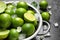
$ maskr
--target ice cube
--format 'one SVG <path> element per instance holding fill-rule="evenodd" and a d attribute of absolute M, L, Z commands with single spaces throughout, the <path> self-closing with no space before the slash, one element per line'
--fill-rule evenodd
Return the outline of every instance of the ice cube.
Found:
<path fill-rule="evenodd" d="M 44 31 L 48 29 L 47 25 L 42 26 L 45 27 L 43 29 Z"/>
<path fill-rule="evenodd" d="M 50 6 L 48 6 L 47 9 L 49 10 L 53 7 Z"/>
<path fill-rule="evenodd" d="M 20 32 L 21 32 L 22 28 L 21 27 L 17 27 L 17 31 Z"/>
<path fill-rule="evenodd" d="M 49 31 L 45 36 L 46 37 L 50 37 L 51 35 Z"/>
<path fill-rule="evenodd" d="M 20 34 L 19 36 L 19 40 L 22 40 L 26 38 L 26 34 Z"/>
<path fill-rule="evenodd" d="M 55 24 L 54 22 L 54 26 L 57 27 L 60 25 L 56 22 Z"/>
<path fill-rule="evenodd" d="M 50 15 L 52 15 L 52 13 L 53 12 L 49 11 Z"/>
<path fill-rule="evenodd" d="M 35 17 L 37 20 L 38 22 L 38 14 L 36 12 Z"/>

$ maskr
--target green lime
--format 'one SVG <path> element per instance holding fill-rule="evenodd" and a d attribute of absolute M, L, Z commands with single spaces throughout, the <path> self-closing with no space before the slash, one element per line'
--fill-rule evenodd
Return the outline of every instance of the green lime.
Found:
<path fill-rule="evenodd" d="M 4 12 L 10 15 L 13 15 L 14 14 L 14 10 L 12 9 L 8 9 Z"/>
<path fill-rule="evenodd" d="M 19 17 L 23 17 L 24 16 L 24 12 L 25 14 L 27 10 L 23 8 L 18 8 L 16 11 L 17 16 Z"/>
<path fill-rule="evenodd" d="M 6 4 L 4 2 L 0 1 L 0 13 L 4 12 L 6 8 Z"/>
<path fill-rule="evenodd" d="M 18 33 L 16 29 L 11 29 L 9 35 L 8 39 L 11 40 L 17 40 L 19 35 L 19 31 Z"/>
<path fill-rule="evenodd" d="M 40 8 L 45 9 L 47 8 L 48 4 L 49 3 L 45 0 L 42 0 L 39 5 L 40 5 Z"/>
<path fill-rule="evenodd" d="M 34 15 L 30 13 L 25 13 L 24 16 L 25 21 L 28 22 L 34 22 L 36 19 Z"/>
<path fill-rule="evenodd" d="M 22 27 L 22 32 L 26 34 L 28 36 L 32 35 L 35 31 L 35 28 L 33 24 L 29 23 L 25 23 Z"/>
<path fill-rule="evenodd" d="M 36 19 L 33 24 L 34 24 L 35 27 L 37 24 L 38 24 Z"/>
<path fill-rule="evenodd" d="M 13 5 L 9 5 L 8 4 L 7 9 L 14 9 L 14 6 Z"/>
<path fill-rule="evenodd" d="M 4 30 L 6 31 L 0 31 L 0 39 L 4 39 L 8 37 L 10 31 L 8 30 Z"/>
<path fill-rule="evenodd" d="M 43 19 L 47 21 L 49 21 L 50 18 L 50 14 L 47 12 L 42 12 L 42 14 L 41 14 Z"/>
<path fill-rule="evenodd" d="M 30 4 L 37 8 L 38 5 L 37 2 L 34 1 Z"/>
<path fill-rule="evenodd" d="M 28 6 L 26 2 L 18 2 L 17 4 L 17 8 L 23 8 L 28 9 Z"/>
<path fill-rule="evenodd" d="M 21 18 L 17 17 L 16 18 L 12 18 L 12 23 L 13 27 L 17 28 L 18 26 L 22 26 L 24 22 L 25 21 Z"/>
<path fill-rule="evenodd" d="M 0 28 L 1 28 L 5 29 L 9 27 L 11 23 L 11 16 L 8 14 L 4 14 L 6 13 L 0 15 Z"/>
<path fill-rule="evenodd" d="M 35 14 L 34 11 L 30 10 L 28 10 L 27 13 L 30 13 L 34 15 Z"/>

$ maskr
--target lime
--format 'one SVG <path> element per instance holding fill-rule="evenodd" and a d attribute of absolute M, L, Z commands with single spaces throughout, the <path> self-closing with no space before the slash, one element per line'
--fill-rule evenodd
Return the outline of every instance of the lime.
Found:
<path fill-rule="evenodd" d="M 28 22 L 34 22 L 36 19 L 34 15 L 30 13 L 25 13 L 24 16 L 25 21 Z"/>
<path fill-rule="evenodd" d="M 22 17 L 23 17 L 24 13 L 26 13 L 26 9 L 22 8 L 18 8 L 16 11 L 17 16 Z"/>
<path fill-rule="evenodd" d="M 9 40 L 17 40 L 19 35 L 19 34 L 16 29 L 11 29 L 9 34 L 9 38 L 8 36 Z"/>
<path fill-rule="evenodd" d="M 6 4 L 4 2 L 0 1 L 0 13 L 4 12 L 6 8 Z"/>
<path fill-rule="evenodd" d="M 13 5 L 9 5 L 8 4 L 7 9 L 14 9 L 14 6 Z"/>
<path fill-rule="evenodd" d="M 14 10 L 12 9 L 8 9 L 4 12 L 10 15 L 13 15 L 14 14 Z"/>
<path fill-rule="evenodd" d="M 21 18 L 17 17 L 16 18 L 12 18 L 12 23 L 13 27 L 17 28 L 18 26 L 22 26 L 24 22 L 25 21 Z"/>
<path fill-rule="evenodd" d="M 34 15 L 35 14 L 34 11 L 30 10 L 28 10 L 27 13 L 30 13 Z"/>
<path fill-rule="evenodd" d="M 33 1 L 31 4 L 35 7 L 37 8 L 38 5 L 37 2 Z"/>
<path fill-rule="evenodd" d="M 6 13 L 0 15 L 0 28 L 1 28 L 5 29 L 9 27 L 11 23 L 11 16 L 8 14 L 4 14 Z"/>
<path fill-rule="evenodd" d="M 22 27 L 22 32 L 26 34 L 28 36 L 32 35 L 35 31 L 35 28 L 33 24 L 29 23 L 25 23 Z"/>
<path fill-rule="evenodd" d="M 23 8 L 28 9 L 28 6 L 26 2 L 18 2 L 17 4 L 17 8 Z"/>
<path fill-rule="evenodd" d="M 0 39 L 4 39 L 7 38 L 10 31 L 8 30 L 4 30 L 6 31 L 0 31 Z"/>
<path fill-rule="evenodd" d="M 38 24 L 36 19 L 33 24 L 34 24 L 35 27 L 37 24 Z"/>
<path fill-rule="evenodd" d="M 49 21 L 50 18 L 50 14 L 47 12 L 42 12 L 42 14 L 41 14 L 43 19 L 47 21 Z"/>
<path fill-rule="evenodd" d="M 49 3 L 45 0 L 42 0 L 39 5 L 40 5 L 40 8 L 45 9 L 47 8 L 48 4 Z"/>

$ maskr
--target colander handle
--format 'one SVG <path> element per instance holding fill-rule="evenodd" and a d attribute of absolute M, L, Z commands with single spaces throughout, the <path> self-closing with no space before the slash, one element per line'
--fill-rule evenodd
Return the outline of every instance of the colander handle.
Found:
<path fill-rule="evenodd" d="M 45 22 L 48 25 L 48 27 L 44 34 L 39 34 L 36 36 L 37 38 L 36 40 L 40 39 L 39 40 L 43 40 L 45 38 L 45 36 L 47 36 L 46 34 L 49 32 L 50 29 L 50 24 L 48 22 L 43 20 L 43 22 Z M 37 36 L 38 36 L 38 37 Z"/>
<path fill-rule="evenodd" d="M 41 30 L 42 31 L 38 31 L 40 32 L 36 35 L 39 36 L 44 35 L 48 33 L 50 29 L 50 24 L 46 21 L 43 20 L 43 22 L 47 24 L 48 26 L 47 30 L 45 32 L 43 29 L 43 24 Z"/>
<path fill-rule="evenodd" d="M 45 22 L 48 26 L 48 27 L 46 31 L 43 33 L 46 34 L 48 33 L 50 29 L 50 24 L 46 21 L 42 21 Z"/>

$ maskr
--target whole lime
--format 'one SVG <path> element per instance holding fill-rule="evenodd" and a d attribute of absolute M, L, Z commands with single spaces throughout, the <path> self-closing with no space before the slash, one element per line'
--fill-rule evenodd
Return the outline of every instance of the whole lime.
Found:
<path fill-rule="evenodd" d="M 39 6 L 40 4 L 40 8 L 45 9 L 47 8 L 48 4 L 49 3 L 45 0 L 44 0 L 40 1 L 40 2 Z"/>
<path fill-rule="evenodd" d="M 49 21 L 50 18 L 50 14 L 47 12 L 42 12 L 42 14 L 41 14 L 43 19 L 47 21 Z"/>
<path fill-rule="evenodd" d="M 32 35 L 35 31 L 35 28 L 33 24 L 29 23 L 25 23 L 22 27 L 22 32 L 26 34 L 28 36 Z"/>
<path fill-rule="evenodd" d="M 13 18 L 12 19 L 12 23 L 13 27 L 17 28 L 18 26 L 22 26 L 24 22 L 25 21 L 21 18 L 17 17 Z"/>
<path fill-rule="evenodd" d="M 8 39 L 11 40 L 17 40 L 19 35 L 19 31 L 18 33 L 16 29 L 11 29 L 9 35 Z"/>
<path fill-rule="evenodd" d="M 14 9 L 14 6 L 10 4 L 10 5 L 7 6 L 7 9 Z"/>
<path fill-rule="evenodd" d="M 25 14 L 27 10 L 23 8 L 18 8 L 16 11 L 17 16 L 19 17 L 23 17 L 24 16 L 24 12 Z"/>
<path fill-rule="evenodd" d="M 9 14 L 3 13 L 5 14 L 1 14 L 0 17 L 0 27 L 4 29 L 8 28 L 10 26 L 11 22 L 11 16 Z"/>
<path fill-rule="evenodd" d="M 10 15 L 14 15 L 14 13 L 15 13 L 13 9 L 8 9 L 4 12 Z"/>
<path fill-rule="evenodd" d="M 28 6 L 26 2 L 18 2 L 17 4 L 17 8 L 23 8 L 28 9 Z"/>
<path fill-rule="evenodd" d="M 30 13 L 34 15 L 35 14 L 34 11 L 30 10 L 28 10 L 27 13 Z"/>

